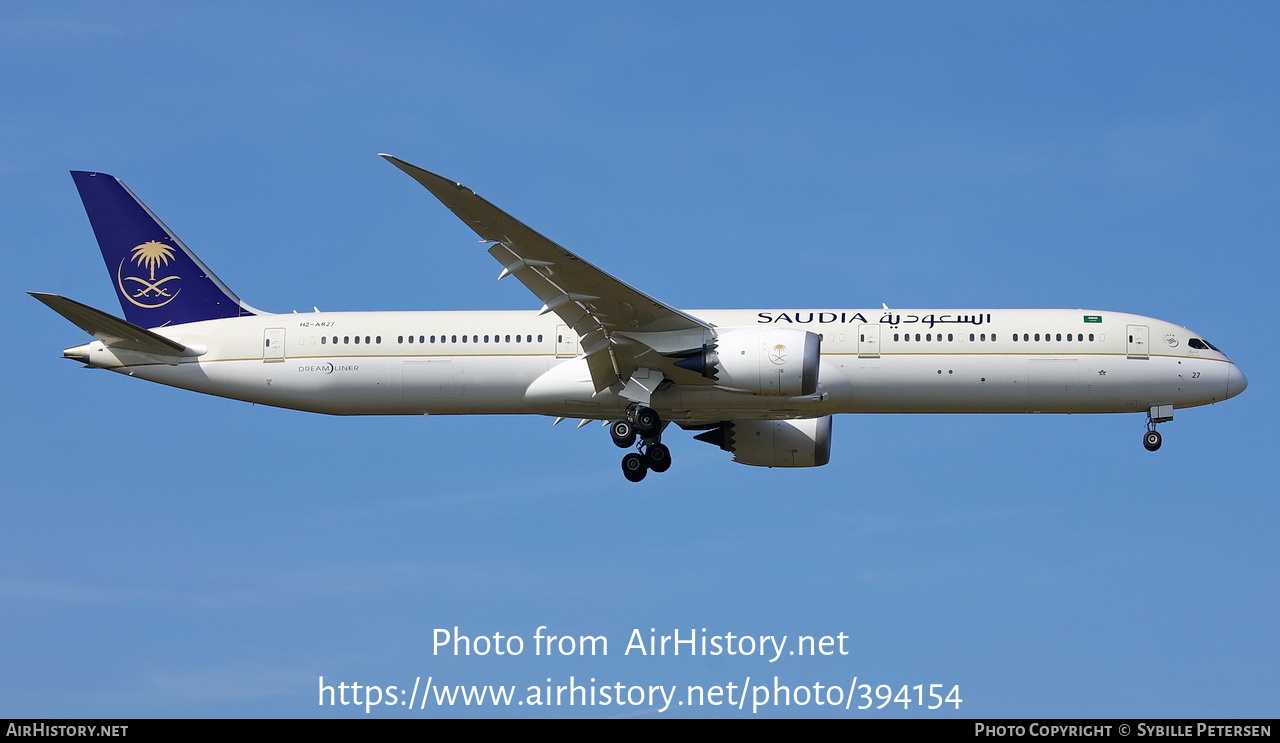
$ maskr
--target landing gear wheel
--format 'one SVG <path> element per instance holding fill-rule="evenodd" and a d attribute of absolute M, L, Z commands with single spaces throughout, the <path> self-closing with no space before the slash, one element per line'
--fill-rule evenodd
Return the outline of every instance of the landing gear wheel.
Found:
<path fill-rule="evenodd" d="M 671 465 L 671 456 L 668 447 L 662 444 L 653 444 L 647 447 L 645 454 L 645 458 L 649 469 L 657 473 L 662 473 L 669 469 Z"/>
<path fill-rule="evenodd" d="M 630 448 L 634 443 L 637 435 L 635 426 L 629 420 L 622 419 L 613 422 L 610 426 L 610 433 L 614 444 L 620 448 Z"/>
<path fill-rule="evenodd" d="M 636 430 L 641 436 L 648 437 L 656 436 L 660 432 L 662 424 L 660 417 L 655 411 L 647 407 L 641 407 L 636 412 L 634 417 Z"/>
<path fill-rule="evenodd" d="M 631 482 L 639 482 L 643 480 L 648 470 L 648 466 L 644 458 L 639 454 L 634 452 L 626 455 L 622 460 L 622 470 L 626 479 Z"/>
<path fill-rule="evenodd" d="M 1144 433 L 1143 446 L 1149 451 L 1156 451 L 1161 447 L 1162 441 L 1161 434 L 1153 430 Z"/>

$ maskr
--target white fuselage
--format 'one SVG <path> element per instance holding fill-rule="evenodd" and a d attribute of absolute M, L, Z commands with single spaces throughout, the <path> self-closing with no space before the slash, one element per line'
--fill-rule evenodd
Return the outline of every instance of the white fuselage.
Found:
<path fill-rule="evenodd" d="M 1143 316 L 1088 310 L 694 310 L 689 313 L 719 327 L 790 327 L 822 335 L 818 394 L 799 398 L 769 397 L 680 382 L 654 393 L 651 405 L 665 420 L 688 421 L 802 418 L 838 413 L 1089 413 L 1142 412 L 1158 405 L 1189 407 L 1222 401 L 1244 389 L 1244 378 L 1225 354 L 1191 344 L 1196 335 L 1182 326 Z M 166 360 L 91 343 L 76 349 L 92 365 L 184 389 L 267 405 L 338 415 L 459 414 L 530 414 L 599 419 L 616 418 L 630 402 L 609 390 L 596 394 L 575 333 L 554 316 L 528 311 L 328 312 L 265 315 L 207 321 L 155 329 L 159 333 L 205 352 L 196 358 Z"/>

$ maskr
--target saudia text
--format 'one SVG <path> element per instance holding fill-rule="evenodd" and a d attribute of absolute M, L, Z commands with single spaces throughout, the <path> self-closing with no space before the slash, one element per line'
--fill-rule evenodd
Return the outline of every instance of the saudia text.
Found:
<path fill-rule="evenodd" d="M 873 322 L 863 312 L 805 311 L 766 311 L 757 313 L 757 324 L 850 324 L 854 323 L 869 324 Z M 879 316 L 878 323 L 895 327 L 906 324 L 917 324 L 926 325 L 931 328 L 941 324 L 957 324 L 978 326 L 992 322 L 992 313 L 951 314 L 953 313 L 919 315 L 910 313 L 887 312 Z"/>

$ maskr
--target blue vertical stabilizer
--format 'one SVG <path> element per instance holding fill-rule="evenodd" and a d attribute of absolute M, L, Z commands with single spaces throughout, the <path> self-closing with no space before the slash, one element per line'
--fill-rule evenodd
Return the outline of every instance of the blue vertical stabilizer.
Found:
<path fill-rule="evenodd" d="M 215 319 L 262 314 L 244 303 L 226 286 L 116 177 L 100 173 L 71 171 L 127 320 L 141 327 L 150 328 Z"/>

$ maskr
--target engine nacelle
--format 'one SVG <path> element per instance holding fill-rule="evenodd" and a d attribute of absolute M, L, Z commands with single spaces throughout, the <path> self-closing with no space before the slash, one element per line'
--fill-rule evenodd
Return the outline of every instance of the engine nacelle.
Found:
<path fill-rule="evenodd" d="M 717 427 L 694 438 L 714 444 L 734 454 L 734 461 L 748 465 L 772 467 L 809 467 L 826 465 L 830 458 L 832 415 L 819 418 L 795 420 L 772 420 L 724 421 Z"/>
<path fill-rule="evenodd" d="M 788 397 L 811 395 L 817 391 L 821 338 L 819 334 L 796 329 L 752 327 L 720 330 L 714 341 L 697 354 L 676 363 L 679 367 L 691 370 L 717 382 L 717 386 L 728 390 L 760 395 Z"/>

